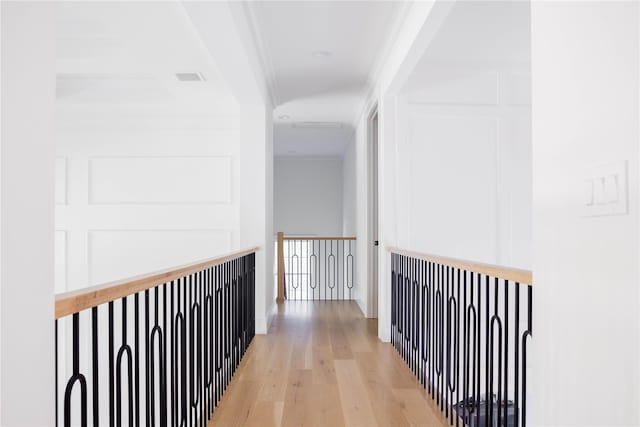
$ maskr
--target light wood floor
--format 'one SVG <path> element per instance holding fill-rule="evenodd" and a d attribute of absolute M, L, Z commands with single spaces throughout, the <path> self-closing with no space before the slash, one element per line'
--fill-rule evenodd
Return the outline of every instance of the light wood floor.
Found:
<path fill-rule="evenodd" d="M 256 336 L 226 392 L 209 426 L 313 426 L 322 427 L 345 426 L 443 426 L 447 424 L 391 344 L 381 343 L 377 337 L 377 321 L 365 319 L 355 302 L 311 302 L 291 301 L 283 304 L 267 335 Z"/>

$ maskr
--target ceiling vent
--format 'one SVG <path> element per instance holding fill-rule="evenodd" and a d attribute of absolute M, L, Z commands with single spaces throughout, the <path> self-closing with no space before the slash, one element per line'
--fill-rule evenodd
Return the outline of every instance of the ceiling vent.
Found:
<path fill-rule="evenodd" d="M 336 122 L 332 122 L 310 121 L 303 122 L 296 122 L 291 126 L 295 128 L 306 129 L 339 129 L 343 127 L 342 123 Z"/>
<path fill-rule="evenodd" d="M 177 73 L 175 74 L 178 81 L 185 82 L 204 81 L 206 80 L 202 74 L 195 72 L 187 72 L 185 73 Z"/>

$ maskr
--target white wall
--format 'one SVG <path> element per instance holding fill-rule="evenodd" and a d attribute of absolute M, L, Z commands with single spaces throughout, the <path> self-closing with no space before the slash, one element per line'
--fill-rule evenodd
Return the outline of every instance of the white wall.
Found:
<path fill-rule="evenodd" d="M 240 247 L 259 247 L 256 257 L 256 333 L 266 333 L 275 307 L 275 299 L 272 269 L 274 257 L 273 234 L 273 142 L 272 109 L 261 105 L 251 106 L 243 104 L 241 118 L 241 144 L 239 161 L 241 170 L 240 187 Z"/>
<path fill-rule="evenodd" d="M 347 194 L 351 195 L 353 205 L 348 205 L 345 199 L 345 227 L 350 224 L 351 216 L 355 217 L 356 250 L 358 254 L 355 267 L 356 283 L 362 284 L 356 288 L 356 301 L 365 315 L 370 315 L 370 308 L 368 304 L 368 281 L 371 276 L 369 269 L 369 254 L 371 238 L 369 234 L 368 200 L 369 202 L 368 186 L 367 149 L 368 143 L 367 120 L 362 118 L 354 134 L 354 139 L 347 149 L 344 160 L 345 186 L 344 190 L 346 199 Z M 355 180 L 348 174 L 347 170 L 354 171 Z"/>
<path fill-rule="evenodd" d="M 482 2 L 419 2 L 411 6 L 378 75 L 375 88 L 363 109 L 356 133 L 356 162 L 358 181 L 357 216 L 363 224 L 358 227 L 359 253 L 365 252 L 369 235 L 367 219 L 367 119 L 372 107 L 377 104 L 379 113 L 379 252 L 379 337 L 384 340 L 389 340 L 389 246 L 523 267 L 530 266 L 530 222 L 528 205 L 530 198 L 528 76 L 528 3 Z M 366 264 L 358 269 L 359 282 L 367 283 Z M 489 167 L 485 168 L 477 160 L 479 155 Z M 469 201 L 469 207 L 462 202 L 466 197 Z M 459 200 L 450 196 L 459 192 Z"/>
<path fill-rule="evenodd" d="M 387 279 L 390 275 L 390 259 L 387 249 L 396 245 L 396 226 L 393 209 L 395 201 L 393 194 L 395 139 L 395 98 L 431 38 L 447 14 L 451 6 L 449 2 L 438 2 L 426 1 L 413 3 L 409 6 L 380 67 L 374 73 L 374 85 L 368 98 L 364 101 L 354 137 L 356 154 L 355 162 L 357 187 L 356 210 L 358 220 L 357 231 L 357 253 L 362 255 L 358 257 L 356 269 L 356 283 L 369 283 L 371 275 L 378 274 L 378 333 L 381 340 L 389 342 L 390 338 L 390 294 Z M 379 240 L 380 244 L 377 248 L 379 261 L 377 272 L 368 270 L 369 243 L 372 239 L 368 214 L 370 199 L 368 192 L 368 117 L 376 104 L 379 112 L 379 136 L 378 155 L 379 197 L 378 202 L 379 224 Z M 358 302 L 364 313 L 371 312 L 367 306 L 368 294 L 366 287 L 362 287 L 359 293 Z"/>
<path fill-rule="evenodd" d="M 531 177 L 530 74 L 527 65 L 515 66 L 508 63 L 477 65 L 473 62 L 451 64 L 426 61 L 419 65 L 411 77 L 398 104 L 397 152 L 395 184 L 398 246 L 419 252 L 521 268 L 531 268 Z"/>
<path fill-rule="evenodd" d="M 58 78 L 56 188 L 56 281 L 58 290 L 74 289 L 169 267 L 247 247 L 257 246 L 257 332 L 266 332 L 267 314 L 273 303 L 272 286 L 265 285 L 264 267 L 272 257 L 272 129 L 269 97 L 247 23 L 242 20 L 241 6 L 224 3 L 185 2 L 180 4 L 155 2 L 140 4 L 58 4 L 56 9 L 62 46 L 57 58 Z M 199 82 L 179 82 L 174 72 L 195 71 L 205 78 Z M 138 24 L 149 17 L 144 29 Z"/>
<path fill-rule="evenodd" d="M 343 189 L 342 194 L 343 198 L 342 203 L 343 212 L 342 219 L 342 235 L 347 236 L 355 236 L 357 232 L 357 228 L 359 219 L 357 216 L 357 199 L 358 195 L 357 182 L 357 170 L 356 166 L 357 156 L 357 147 L 355 140 L 350 141 L 347 146 L 343 158 L 342 165 Z"/>
<path fill-rule="evenodd" d="M 54 169 L 53 110 L 55 91 L 55 38 L 52 7 L 49 3 L 2 2 L 0 6 L 1 22 L 1 79 L 0 208 L 0 350 L 0 426 L 51 426 L 54 418 L 54 386 L 53 363 L 54 359 L 53 280 L 54 271 L 53 238 Z"/>
<path fill-rule="evenodd" d="M 274 227 L 276 232 L 281 231 L 288 235 L 294 235 L 341 236 L 343 231 L 343 162 L 341 157 L 320 157 L 284 156 L 275 158 L 274 165 Z"/>
<path fill-rule="evenodd" d="M 533 425 L 640 425 L 639 332 L 638 166 L 640 68 L 639 63 L 639 11 L 637 2 L 574 2 L 560 3 L 532 2 L 533 223 L 534 227 L 533 251 L 534 291 L 532 378 L 533 383 L 532 410 Z M 582 193 L 580 189 L 588 168 L 617 161 L 628 161 L 629 215 L 581 217 Z"/>
<path fill-rule="evenodd" d="M 146 273 L 225 253 L 239 248 L 240 154 L 239 117 L 231 115 L 212 115 L 208 117 L 139 115 L 136 120 L 120 119 L 117 114 L 103 114 L 101 121 L 89 120 L 81 114 L 59 113 L 56 138 L 57 162 L 56 202 L 57 292 L 71 290 Z M 233 105 L 227 106 L 233 112 Z"/>

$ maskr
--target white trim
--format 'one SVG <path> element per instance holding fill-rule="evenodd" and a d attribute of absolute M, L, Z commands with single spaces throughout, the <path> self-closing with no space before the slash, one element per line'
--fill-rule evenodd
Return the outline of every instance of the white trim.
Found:
<path fill-rule="evenodd" d="M 277 301 L 273 301 L 271 307 L 267 310 L 266 314 L 267 318 L 267 333 L 277 315 L 278 311 L 278 306 L 276 302 Z"/>
<path fill-rule="evenodd" d="M 268 50 L 259 32 L 258 18 L 255 12 L 255 5 L 251 2 L 242 2 L 242 10 L 247 21 L 254 47 L 267 84 L 267 90 L 272 106 L 278 106 L 278 88 L 273 65 L 270 59 L 271 55 L 267 54 Z"/>

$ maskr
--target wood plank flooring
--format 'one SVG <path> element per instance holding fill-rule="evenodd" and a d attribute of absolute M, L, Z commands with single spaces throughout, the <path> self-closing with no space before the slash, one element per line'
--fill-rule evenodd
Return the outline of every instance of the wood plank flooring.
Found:
<path fill-rule="evenodd" d="M 317 427 L 352 426 L 356 427 L 391 426 L 430 426 L 437 427 L 449 425 L 390 343 L 381 343 L 377 337 L 377 321 L 364 318 L 355 302 L 343 301 L 288 301 L 281 305 L 267 335 L 256 336 L 208 425 L 217 427 L 246 426 L 313 426 Z"/>

